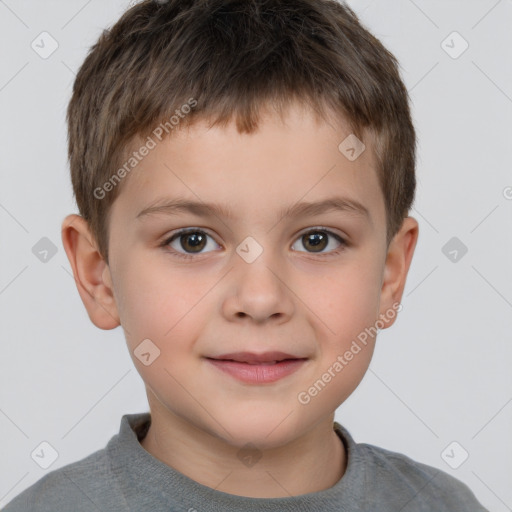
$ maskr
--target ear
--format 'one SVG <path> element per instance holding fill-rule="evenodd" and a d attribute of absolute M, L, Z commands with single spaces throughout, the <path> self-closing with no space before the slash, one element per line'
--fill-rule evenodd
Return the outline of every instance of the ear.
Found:
<path fill-rule="evenodd" d="M 401 300 L 411 262 L 418 238 L 419 230 L 417 221 L 411 217 L 406 217 L 404 220 L 400 229 L 391 241 L 387 252 L 383 275 L 379 313 L 379 318 L 387 329 L 395 322 L 397 308 Z M 394 311 L 393 315 L 390 311 Z"/>
<path fill-rule="evenodd" d="M 88 313 L 90 319 L 97 327 L 107 330 L 112 329 L 120 325 L 119 317 L 114 297 L 110 269 L 99 252 L 95 240 L 90 231 L 87 221 L 82 216 L 71 214 L 64 219 L 61 232 L 63 245 L 72 268 L 75 281 L 78 291 Z"/>

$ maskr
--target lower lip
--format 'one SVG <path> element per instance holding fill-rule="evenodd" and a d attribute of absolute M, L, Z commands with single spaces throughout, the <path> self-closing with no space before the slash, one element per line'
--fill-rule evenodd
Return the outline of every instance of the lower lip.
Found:
<path fill-rule="evenodd" d="M 233 361 L 212 359 L 206 358 L 210 363 L 222 371 L 234 377 L 243 382 L 254 384 L 261 384 L 274 382 L 283 378 L 297 371 L 306 361 L 306 359 L 301 359 L 285 360 L 271 365 L 255 364 L 251 364 Z"/>

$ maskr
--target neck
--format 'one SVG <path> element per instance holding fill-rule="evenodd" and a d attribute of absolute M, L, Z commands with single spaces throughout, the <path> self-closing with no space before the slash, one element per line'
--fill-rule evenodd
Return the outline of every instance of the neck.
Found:
<path fill-rule="evenodd" d="M 141 444 L 151 455 L 198 483 L 225 493 L 254 498 L 273 498 L 288 497 L 317 492 L 330 488 L 340 480 L 346 469 L 346 455 L 343 443 L 333 428 L 334 414 L 330 415 L 299 438 L 295 439 L 286 445 L 263 451 L 230 445 L 223 440 L 187 422 L 182 418 L 164 413 L 157 408 L 151 408 L 152 422 L 147 434 Z"/>

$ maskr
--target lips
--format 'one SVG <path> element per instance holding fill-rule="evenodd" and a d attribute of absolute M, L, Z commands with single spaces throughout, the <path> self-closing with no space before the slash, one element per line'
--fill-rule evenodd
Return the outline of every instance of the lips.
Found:
<path fill-rule="evenodd" d="M 232 353 L 211 357 L 209 359 L 228 361 L 233 361 L 250 364 L 274 364 L 278 362 L 287 360 L 306 359 L 305 357 L 298 356 L 278 351 L 273 351 L 269 352 L 261 353 L 260 354 L 248 352 L 240 352 Z"/>
<path fill-rule="evenodd" d="M 212 358 L 206 358 L 209 363 L 218 370 L 234 378 L 247 384 L 258 385 L 273 383 L 294 373 L 305 364 L 308 358 L 303 358 L 293 355 L 281 352 L 268 352 L 259 354 L 244 352 L 225 354 Z"/>

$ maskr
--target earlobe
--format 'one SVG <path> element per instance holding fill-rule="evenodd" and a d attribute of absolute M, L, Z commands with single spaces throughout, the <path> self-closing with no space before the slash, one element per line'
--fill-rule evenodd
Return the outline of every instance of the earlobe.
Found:
<path fill-rule="evenodd" d="M 408 273 L 418 238 L 419 228 L 417 221 L 411 217 L 406 217 L 404 220 L 400 229 L 390 243 L 387 253 L 382 284 L 380 306 L 380 318 L 385 325 L 385 328 L 389 327 L 395 322 L 397 306 L 401 301 Z"/>
<path fill-rule="evenodd" d="M 98 327 L 106 330 L 116 328 L 120 323 L 114 296 L 110 269 L 99 252 L 86 220 L 77 214 L 67 215 L 63 222 L 61 232 L 63 245 L 70 263 L 79 294 L 91 320 Z"/>

